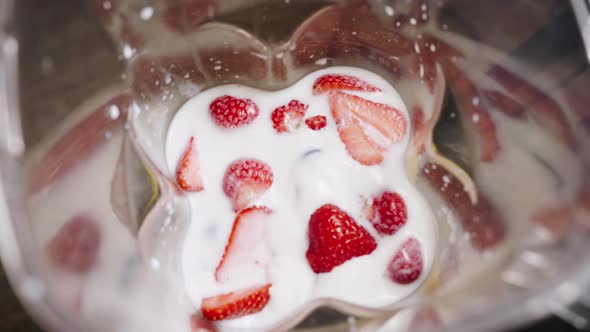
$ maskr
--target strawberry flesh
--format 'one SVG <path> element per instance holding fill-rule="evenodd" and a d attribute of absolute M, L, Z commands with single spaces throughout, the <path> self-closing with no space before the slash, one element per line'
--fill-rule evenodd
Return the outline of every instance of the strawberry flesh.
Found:
<path fill-rule="evenodd" d="M 260 286 L 256 286 L 236 291 L 221 295 L 214 296 L 203 299 L 201 309 L 203 316 L 208 319 L 213 321 L 237 318 L 243 316 L 260 312 L 268 303 L 270 299 L 270 294 L 269 290 L 272 284 L 267 284 Z"/>
<path fill-rule="evenodd" d="M 421 246 L 419 242 L 414 238 L 409 238 L 403 243 L 395 254 L 387 269 L 388 275 L 393 282 L 404 285 L 409 284 L 417 280 L 421 275 L 423 268 L 423 262 Z"/>
<path fill-rule="evenodd" d="M 187 147 L 177 167 L 176 176 L 178 185 L 185 191 L 190 192 L 198 192 L 204 190 L 202 178 L 200 174 L 200 169 L 197 151 L 194 142 L 194 137 L 191 137 Z"/>
<path fill-rule="evenodd" d="M 383 153 L 391 144 L 401 140 L 406 131 L 406 120 L 398 110 L 388 105 L 372 102 L 363 98 L 337 91 L 332 91 L 329 96 L 330 110 L 336 122 L 340 137 L 343 142 L 348 153 L 355 160 L 364 165 L 370 165 L 379 164 L 383 159 Z"/>
<path fill-rule="evenodd" d="M 370 254 L 376 249 L 377 244 L 374 238 L 348 214 L 334 205 L 330 204 L 326 204 L 319 208 L 311 215 L 308 226 L 308 233 L 309 245 L 306 253 L 306 257 L 311 268 L 316 273 L 325 273 L 353 258 Z"/>
<path fill-rule="evenodd" d="M 316 80 L 313 86 L 313 94 L 316 95 L 329 91 L 334 90 L 350 90 L 357 91 L 378 92 L 383 90 L 353 76 L 347 75 L 331 74 L 327 74 L 322 76 Z"/>
<path fill-rule="evenodd" d="M 370 216 L 368 218 L 375 228 L 380 234 L 391 235 L 395 234 L 400 228 L 406 224 L 408 216 L 406 204 L 403 199 L 399 194 L 390 192 L 385 192 L 373 199 L 372 207 Z"/>
<path fill-rule="evenodd" d="M 96 222 L 87 216 L 83 215 L 78 215 L 69 220 L 60 228 L 55 236 L 49 241 L 46 249 L 50 262 L 59 269 L 72 273 L 76 273 L 80 274 L 87 273 L 95 264 L 97 258 L 101 240 L 101 235 L 99 227 Z"/>
<path fill-rule="evenodd" d="M 239 159 L 230 164 L 226 171 L 223 180 L 223 191 L 231 199 L 234 211 L 238 212 L 263 195 L 269 189 L 273 182 L 273 171 L 269 165 L 257 159 Z"/>
<path fill-rule="evenodd" d="M 270 259 L 270 250 L 265 240 L 265 230 L 272 212 L 269 208 L 263 207 L 250 207 L 240 212 L 236 218 L 222 258 L 215 271 L 215 277 L 218 282 L 227 282 L 234 281 L 259 283 L 265 281 L 267 265 Z"/>
<path fill-rule="evenodd" d="M 271 113 L 271 118 L 273 125 L 273 127 L 278 133 L 291 132 L 298 128 L 301 124 L 307 110 L 308 106 L 296 100 L 292 100 L 286 105 L 284 105 L 277 108 Z"/>
<path fill-rule="evenodd" d="M 316 131 L 326 127 L 327 123 L 327 119 L 326 117 L 321 115 L 317 115 L 309 118 L 305 120 L 305 124 L 312 130 Z"/>
<path fill-rule="evenodd" d="M 254 121 L 259 116 L 259 110 L 257 105 L 252 100 L 236 98 L 228 95 L 224 95 L 215 99 L 210 105 L 210 113 L 215 123 L 224 128 L 237 128 L 248 124 Z"/>

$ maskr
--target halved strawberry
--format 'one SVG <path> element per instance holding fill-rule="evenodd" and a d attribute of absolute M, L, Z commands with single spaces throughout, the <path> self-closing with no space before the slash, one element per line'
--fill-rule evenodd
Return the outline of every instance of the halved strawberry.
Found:
<path fill-rule="evenodd" d="M 200 169 L 197 150 L 194 144 L 194 137 L 191 136 L 187 147 L 181 158 L 176 171 L 176 177 L 178 185 L 184 190 L 190 192 L 196 192 L 204 190 L 202 178 L 200 174 Z"/>
<path fill-rule="evenodd" d="M 321 115 L 317 115 L 309 118 L 305 120 L 306 125 L 312 130 L 316 131 L 321 129 L 325 127 L 327 124 L 327 120 L 326 116 Z"/>
<path fill-rule="evenodd" d="M 404 241 L 394 256 L 387 269 L 388 274 L 391 280 L 397 283 L 405 285 L 405 284 L 409 284 L 417 280 L 421 275 L 423 268 L 423 260 L 421 246 L 418 240 L 412 237 Z"/>
<path fill-rule="evenodd" d="M 57 233 L 48 243 L 46 249 L 49 260 L 56 268 L 73 273 L 86 273 L 93 267 L 96 261 L 101 240 L 101 235 L 100 230 L 96 222 L 87 216 L 83 215 L 78 215 L 69 220 L 59 229 Z"/>
<path fill-rule="evenodd" d="M 252 100 L 236 98 L 228 95 L 224 95 L 213 100 L 209 107 L 211 115 L 215 123 L 224 128 L 234 128 L 246 125 L 252 122 L 258 117 L 259 113 L 258 107 Z"/>
<path fill-rule="evenodd" d="M 368 83 L 353 76 L 347 75 L 331 74 L 327 74 L 322 76 L 316 80 L 313 86 L 313 94 L 316 95 L 329 91 L 334 90 L 345 90 L 362 91 L 377 92 L 382 90 Z"/>
<path fill-rule="evenodd" d="M 203 299 L 201 309 L 203 316 L 210 320 L 218 320 L 231 319 L 259 312 L 267 305 L 270 299 L 270 294 L 269 290 L 272 284 L 266 284 L 261 286 L 256 286 L 232 292 L 226 294 L 213 296 Z"/>
<path fill-rule="evenodd" d="M 256 159 L 238 159 L 228 166 L 223 179 L 223 189 L 225 194 L 231 199 L 234 211 L 239 211 L 250 205 L 251 202 L 257 199 L 261 196 L 269 189 L 273 182 L 273 172 L 270 166 L 264 162 Z"/>
<path fill-rule="evenodd" d="M 273 128 L 280 133 L 286 132 L 290 132 L 298 128 L 301 124 L 307 110 L 308 106 L 302 103 L 297 100 L 292 100 L 286 105 L 280 106 L 273 111 L 271 115 L 271 119 L 273 124 Z"/>
<path fill-rule="evenodd" d="M 241 279 L 258 283 L 266 281 L 266 269 L 270 256 L 270 250 L 265 240 L 265 231 L 272 211 L 266 207 L 249 207 L 239 213 L 234 222 L 233 227 L 222 258 L 215 271 L 215 277 L 218 282 L 227 282 L 231 280 Z"/>
<path fill-rule="evenodd" d="M 375 250 L 377 246 L 375 239 L 360 225 L 350 216 L 345 212 L 334 205 L 330 204 L 325 204 L 319 208 L 311 215 L 308 226 L 308 233 L 309 245 L 306 253 L 306 257 L 311 268 L 316 273 L 322 273 L 329 272 L 335 267 L 340 265 L 353 258 L 369 254 Z"/>
<path fill-rule="evenodd" d="M 332 91 L 329 96 L 330 109 L 336 122 L 341 139 L 352 158 L 364 165 L 372 165 L 380 163 L 383 159 L 383 153 L 391 144 L 400 141 L 406 131 L 406 120 L 400 112 L 391 106 L 374 102 L 352 95 L 336 91 Z"/>
<path fill-rule="evenodd" d="M 396 233 L 402 226 L 406 224 L 408 216 L 406 204 L 401 196 L 397 193 L 387 191 L 374 198 L 371 206 L 368 218 L 376 230 L 381 234 L 392 235 Z"/>

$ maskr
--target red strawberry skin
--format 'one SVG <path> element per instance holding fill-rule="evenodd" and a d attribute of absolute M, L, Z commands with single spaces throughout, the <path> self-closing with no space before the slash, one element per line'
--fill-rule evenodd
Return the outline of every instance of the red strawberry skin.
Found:
<path fill-rule="evenodd" d="M 292 100 L 286 105 L 284 105 L 277 108 L 271 113 L 271 118 L 273 125 L 273 127 L 278 133 L 291 132 L 298 128 L 301 124 L 309 105 L 306 105 L 297 100 Z"/>
<path fill-rule="evenodd" d="M 309 118 L 305 120 L 305 123 L 310 129 L 315 131 L 323 129 L 327 124 L 327 119 L 325 116 L 321 115 L 317 115 Z"/>
<path fill-rule="evenodd" d="M 238 159 L 228 166 L 223 179 L 223 191 L 232 201 L 233 209 L 237 212 L 247 207 L 253 201 L 257 199 L 265 193 L 272 186 L 274 174 L 271 167 L 262 161 L 255 159 Z"/>
<path fill-rule="evenodd" d="M 204 190 L 202 178 L 200 174 L 200 170 L 198 157 L 196 149 L 194 145 L 194 137 L 190 137 L 188 145 L 179 162 L 176 172 L 177 183 L 184 191 L 191 192 L 198 192 Z"/>
<path fill-rule="evenodd" d="M 367 231 L 345 212 L 334 205 L 330 204 L 325 204 L 319 208 L 311 215 L 308 227 L 308 232 L 309 246 L 306 253 L 306 257 L 311 268 L 316 273 L 325 273 L 353 258 L 370 254 L 376 249 L 377 245 L 376 241 Z"/>
<path fill-rule="evenodd" d="M 379 196 L 374 198 L 372 203 L 370 216 L 368 218 L 378 232 L 384 235 L 394 235 L 400 228 L 406 224 L 408 218 L 407 209 L 405 202 L 399 194 L 390 192 L 384 192 Z"/>
<path fill-rule="evenodd" d="M 210 113 L 214 122 L 224 128 L 237 128 L 248 124 L 254 121 L 259 116 L 259 108 L 252 100 L 236 98 L 228 95 L 224 95 L 215 99 L 210 105 Z"/>
<path fill-rule="evenodd" d="M 237 318 L 243 316 L 260 312 L 268 303 L 270 299 L 270 291 L 271 284 L 266 284 L 262 286 L 257 286 L 221 295 L 214 296 L 203 299 L 201 309 L 203 316 L 208 319 L 213 321 Z"/>
<path fill-rule="evenodd" d="M 266 226 L 269 220 L 269 216 L 272 212 L 268 207 L 249 207 L 239 213 L 234 222 L 231 233 L 225 248 L 223 256 L 215 272 L 215 277 L 218 282 L 226 282 L 240 278 L 244 280 L 252 278 L 257 282 L 261 282 L 260 278 L 265 279 L 266 271 L 266 266 L 270 257 L 270 250 L 265 243 L 264 239 Z"/>
<path fill-rule="evenodd" d="M 314 95 L 318 95 L 325 92 L 333 90 L 348 90 L 357 91 L 378 92 L 382 90 L 374 86 L 353 76 L 347 75 L 331 74 L 327 74 L 322 76 L 315 81 L 313 87 L 313 91 Z"/>
<path fill-rule="evenodd" d="M 409 238 L 403 243 L 395 254 L 387 269 L 388 275 L 393 282 L 404 285 L 409 284 L 417 280 L 421 275 L 423 268 L 423 262 L 421 246 L 419 242 L 414 238 Z"/>
<path fill-rule="evenodd" d="M 72 273 L 82 274 L 87 272 L 95 265 L 101 240 L 101 235 L 100 230 L 96 222 L 87 216 L 83 215 L 78 215 L 69 220 L 59 229 L 57 233 L 48 243 L 46 249 L 50 262 L 59 269 Z"/>

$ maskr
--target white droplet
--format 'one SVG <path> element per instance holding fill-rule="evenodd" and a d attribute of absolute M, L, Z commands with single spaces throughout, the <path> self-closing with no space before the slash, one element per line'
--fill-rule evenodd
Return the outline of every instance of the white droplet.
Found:
<path fill-rule="evenodd" d="M 326 58 L 320 58 L 322 59 L 318 59 L 315 63 L 317 65 L 326 65 L 328 61 L 328 59 Z"/>
<path fill-rule="evenodd" d="M 152 268 L 158 270 L 160 268 L 160 264 L 159 260 L 155 259 L 157 258 L 153 258 L 150 260 L 150 264 Z"/>
<path fill-rule="evenodd" d="M 111 1 L 103 1 L 103 8 L 106 10 L 108 10 L 112 8 L 112 6 L 110 2 Z"/>
<path fill-rule="evenodd" d="M 430 50 L 433 54 L 436 50 L 436 46 L 434 44 L 430 44 Z"/>
<path fill-rule="evenodd" d="M 385 11 L 388 16 L 393 16 L 395 13 L 394 9 L 390 6 L 385 6 Z"/>
<path fill-rule="evenodd" d="M 412 25 L 416 25 L 417 24 L 417 20 L 415 18 L 411 18 L 410 20 L 410 24 Z"/>
<path fill-rule="evenodd" d="M 109 108 L 109 115 L 111 118 L 111 119 L 115 120 L 119 117 L 120 113 L 120 111 L 117 105 L 110 105 Z"/>
<path fill-rule="evenodd" d="M 171 76 L 168 74 L 166 74 L 164 80 L 164 81 L 166 84 L 170 84 L 172 80 Z"/>
<path fill-rule="evenodd" d="M 133 47 L 132 49 L 129 45 L 125 45 L 124 47 L 123 45 L 123 55 L 125 59 L 129 59 L 133 56 L 134 52 Z"/>
<path fill-rule="evenodd" d="M 213 69 L 217 71 L 217 70 L 221 70 L 222 68 L 223 67 L 219 65 L 215 65 Z"/>
<path fill-rule="evenodd" d="M 354 30 L 351 34 L 356 36 L 357 34 L 356 30 L 355 32 Z"/>
<path fill-rule="evenodd" d="M 448 25 L 446 24 L 442 24 L 442 30 L 448 30 Z"/>
<path fill-rule="evenodd" d="M 152 18 L 154 11 L 152 7 L 151 7 L 148 6 L 141 9 L 140 14 L 141 19 L 146 20 L 150 20 L 148 19 Z"/>
<path fill-rule="evenodd" d="M 478 123 L 480 118 L 479 114 L 473 114 L 472 119 L 473 123 Z"/>
<path fill-rule="evenodd" d="M 476 96 L 472 98 L 472 103 L 474 106 L 478 106 L 480 102 L 480 101 L 479 97 Z"/>

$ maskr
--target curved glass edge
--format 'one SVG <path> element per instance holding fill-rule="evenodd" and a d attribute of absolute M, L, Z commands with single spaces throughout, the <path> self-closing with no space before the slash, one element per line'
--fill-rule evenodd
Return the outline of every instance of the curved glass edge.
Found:
<path fill-rule="evenodd" d="M 590 62 L 590 0 L 571 0 L 572 7 L 576 16 L 583 40 L 585 45 L 586 57 Z"/>

